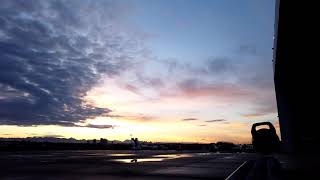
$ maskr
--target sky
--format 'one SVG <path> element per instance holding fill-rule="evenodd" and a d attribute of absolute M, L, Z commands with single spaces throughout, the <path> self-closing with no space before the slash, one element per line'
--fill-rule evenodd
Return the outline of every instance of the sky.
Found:
<path fill-rule="evenodd" d="M 125 140 L 134 137 L 147 141 L 160 142 L 188 142 L 207 143 L 221 141 L 231 141 L 235 143 L 247 143 L 251 141 L 250 128 L 254 122 L 271 121 L 279 129 L 273 79 L 272 56 L 275 2 L 250 0 L 239 1 L 193 0 L 117 0 L 77 1 L 3 0 L 0 9 L 0 137 L 17 137 L 50 136 L 82 139 L 105 138 L 112 140 Z"/>

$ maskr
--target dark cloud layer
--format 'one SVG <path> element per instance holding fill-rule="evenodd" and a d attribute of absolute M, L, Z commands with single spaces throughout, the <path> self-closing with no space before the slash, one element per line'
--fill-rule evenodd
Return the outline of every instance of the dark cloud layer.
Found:
<path fill-rule="evenodd" d="M 93 4 L 83 0 L 81 4 L 75 1 L 21 1 L 3 0 L 0 7 L 0 124 L 19 125 L 46 125 L 51 124 L 67 126 L 72 126 L 80 120 L 108 114 L 110 110 L 106 108 L 98 108 L 84 103 L 83 98 L 88 90 L 97 83 L 101 75 L 115 76 L 127 68 L 134 52 L 134 43 L 124 36 L 113 32 L 113 20 L 118 17 L 114 14 L 119 9 L 109 1 L 100 1 Z M 91 125 L 88 127 L 102 128 Z M 95 12 L 88 12 L 94 8 Z"/>

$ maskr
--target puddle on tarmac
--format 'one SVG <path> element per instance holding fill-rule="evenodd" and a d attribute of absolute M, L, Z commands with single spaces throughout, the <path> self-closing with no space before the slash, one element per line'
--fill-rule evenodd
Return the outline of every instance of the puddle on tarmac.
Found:
<path fill-rule="evenodd" d="M 165 154 L 161 155 L 156 155 L 152 157 L 159 158 L 163 158 L 172 159 L 179 158 L 190 157 L 194 156 L 191 154 Z"/>
<path fill-rule="evenodd" d="M 118 159 L 113 159 L 112 161 L 120 162 L 125 163 L 130 163 L 147 162 L 157 162 L 165 160 L 180 158 L 191 157 L 194 155 L 190 154 L 164 154 L 162 155 L 154 155 L 149 158 L 134 158 Z"/>
<path fill-rule="evenodd" d="M 113 161 L 125 163 L 131 163 L 146 162 L 156 162 L 163 161 L 164 158 L 139 158 L 137 159 L 114 159 Z"/>
<path fill-rule="evenodd" d="M 108 154 L 108 156 L 113 156 L 117 157 L 126 156 L 132 156 L 136 154 Z"/>

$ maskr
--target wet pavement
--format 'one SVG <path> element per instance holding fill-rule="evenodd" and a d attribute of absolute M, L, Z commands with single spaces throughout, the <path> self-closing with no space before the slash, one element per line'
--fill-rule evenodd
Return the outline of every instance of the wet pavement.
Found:
<path fill-rule="evenodd" d="M 85 151 L 53 151 L 31 152 L 0 152 L 0 179 L 72 179 L 87 180 L 104 179 L 133 179 L 135 180 L 164 179 L 224 179 L 245 161 L 255 158 L 255 154 L 239 153 L 212 153 L 165 151 L 119 151 L 97 150 L 87 150 Z"/>

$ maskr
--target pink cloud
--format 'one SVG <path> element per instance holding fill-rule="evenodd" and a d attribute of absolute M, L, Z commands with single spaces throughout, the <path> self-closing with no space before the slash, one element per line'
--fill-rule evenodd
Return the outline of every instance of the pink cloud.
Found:
<path fill-rule="evenodd" d="M 179 89 L 181 93 L 183 96 L 192 97 L 210 96 L 225 97 L 230 97 L 235 98 L 242 97 L 240 98 L 246 97 L 250 97 L 256 94 L 255 93 L 255 92 L 240 86 L 233 84 L 226 84 L 228 83 L 222 84 L 208 84 L 200 81 L 192 80 L 186 80 L 179 84 Z"/>

